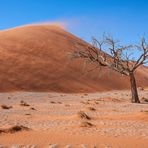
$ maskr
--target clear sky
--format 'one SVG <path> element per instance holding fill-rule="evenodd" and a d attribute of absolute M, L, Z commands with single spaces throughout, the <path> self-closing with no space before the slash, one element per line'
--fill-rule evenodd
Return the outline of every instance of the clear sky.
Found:
<path fill-rule="evenodd" d="M 100 36 L 104 32 L 111 34 L 120 40 L 124 40 L 125 42 L 136 41 L 142 35 L 147 36 L 148 32 L 148 0 L 0 0 L 0 30 L 31 23 L 58 21 L 66 22 L 68 26 L 67 25 L 67 30 L 90 42 L 91 36 L 96 36 L 96 37 Z"/>

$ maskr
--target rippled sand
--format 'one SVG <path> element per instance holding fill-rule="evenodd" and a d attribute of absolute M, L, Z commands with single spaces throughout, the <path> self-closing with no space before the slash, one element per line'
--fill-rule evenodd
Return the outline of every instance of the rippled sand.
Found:
<path fill-rule="evenodd" d="M 97 93 L 87 94 L 73 94 L 51 93 L 42 93 L 22 92 L 4 93 L 0 93 L 0 105 L 13 106 L 9 109 L 0 109 L 0 128 L 5 129 L 9 128 L 15 125 L 22 125 L 29 128 L 29 131 L 21 131 L 13 133 L 0 133 L 0 144 L 5 146 L 20 145 L 26 145 L 28 144 L 40 147 L 85 147 L 120 147 L 146 148 L 148 145 L 148 103 L 144 102 L 143 100 L 141 104 L 134 104 L 130 103 L 130 91 L 112 91 L 108 92 Z M 90 116 L 90 120 L 80 118 L 78 115 L 79 110 Z M 139 92 L 141 98 L 143 97 L 148 98 L 148 91 L 144 90 Z M 22 101 L 29 105 L 21 105 Z M 87 126 L 86 122 L 91 124 L 93 126 Z M 95 110 L 91 110 L 92 107 Z"/>

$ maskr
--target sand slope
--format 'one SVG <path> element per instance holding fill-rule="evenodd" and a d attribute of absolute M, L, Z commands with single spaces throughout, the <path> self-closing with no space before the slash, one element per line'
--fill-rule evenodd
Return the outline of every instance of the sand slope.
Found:
<path fill-rule="evenodd" d="M 67 92 L 98 91 L 118 89 L 125 89 L 129 87 L 128 79 L 112 71 L 105 69 L 101 71 L 96 71 L 90 72 L 85 73 L 83 68 L 85 63 L 81 61 L 71 61 L 68 53 L 77 48 L 86 48 L 87 43 L 78 38 L 71 34 L 55 26 L 49 25 L 36 25 L 34 26 L 28 26 L 20 27 L 3 31 L 0 31 L 0 85 L 0 91 L 19 91 L 23 90 L 28 91 L 48 91 Z M 147 75 L 148 69 L 144 67 L 138 71 L 137 76 L 139 86 L 148 86 L 148 77 Z"/>

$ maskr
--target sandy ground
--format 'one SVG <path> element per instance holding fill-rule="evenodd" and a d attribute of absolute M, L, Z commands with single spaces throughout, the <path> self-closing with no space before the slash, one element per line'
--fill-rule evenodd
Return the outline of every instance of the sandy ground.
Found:
<path fill-rule="evenodd" d="M 2 147 L 6 146 L 11 147 L 23 147 L 23 145 L 28 145 L 28 147 L 39 147 L 44 148 L 48 147 L 55 148 L 53 147 L 78 148 L 124 148 L 148 148 L 148 103 L 143 102 L 140 104 L 134 104 L 130 103 L 130 91 L 111 91 L 109 92 L 105 92 L 88 94 L 74 94 L 52 93 L 42 93 L 22 92 L 4 93 L 0 93 L 0 105 L 13 106 L 9 109 L 4 109 L 0 108 L 0 129 L 6 129 L 16 125 L 22 125 L 31 129 L 28 131 L 23 131 L 12 133 L 0 133 L 0 143 Z M 141 90 L 139 93 L 141 99 L 143 97 L 148 98 L 148 90 Z M 91 118 L 90 120 L 86 119 L 82 119 L 77 113 L 82 111 Z M 22 100 L 31 106 L 24 106 L 20 105 Z"/>

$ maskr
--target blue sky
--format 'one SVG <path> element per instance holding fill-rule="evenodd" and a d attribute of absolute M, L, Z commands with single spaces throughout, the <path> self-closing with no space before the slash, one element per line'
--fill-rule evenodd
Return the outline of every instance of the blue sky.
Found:
<path fill-rule="evenodd" d="M 139 37 L 143 35 L 147 36 L 148 32 L 148 0 L 0 0 L 0 30 L 22 25 L 32 23 L 44 22 L 49 21 L 62 21 L 68 24 L 67 30 L 87 41 L 90 41 L 91 37 L 94 36 L 99 37 L 105 32 L 106 32 L 125 42 L 137 41 Z"/>

